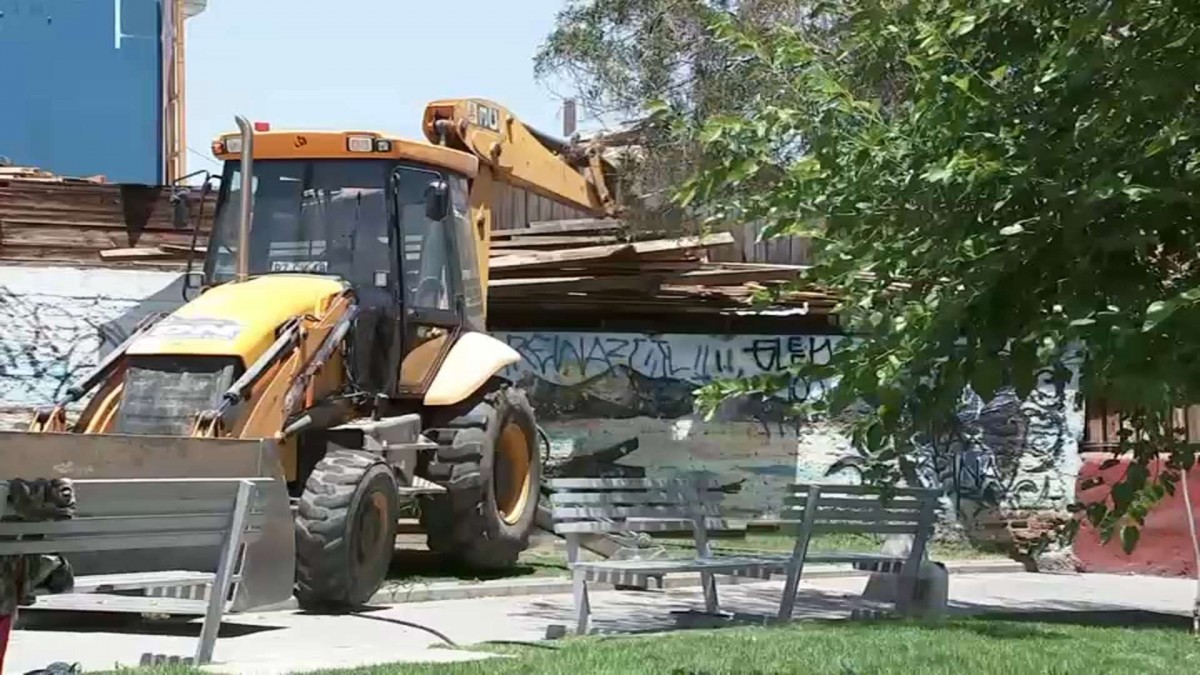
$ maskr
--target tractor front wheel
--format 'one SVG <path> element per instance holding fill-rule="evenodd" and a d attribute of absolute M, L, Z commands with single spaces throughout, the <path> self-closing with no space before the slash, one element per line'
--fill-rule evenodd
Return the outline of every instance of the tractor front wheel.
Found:
<path fill-rule="evenodd" d="M 367 603 L 385 580 L 394 552 L 399 510 L 397 483 L 391 470 L 379 456 L 366 452 L 332 446 L 309 476 L 296 514 L 296 597 L 301 608 L 308 611 L 329 612 L 349 611 Z"/>

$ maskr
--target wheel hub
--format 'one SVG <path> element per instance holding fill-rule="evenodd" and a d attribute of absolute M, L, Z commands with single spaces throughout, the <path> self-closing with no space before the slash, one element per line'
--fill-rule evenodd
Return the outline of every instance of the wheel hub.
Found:
<path fill-rule="evenodd" d="M 493 472 L 493 490 L 498 511 L 502 520 L 509 525 L 514 525 L 519 522 L 526 509 L 530 484 L 531 451 L 528 436 L 519 424 L 510 423 L 502 431 L 496 451 Z"/>
<path fill-rule="evenodd" d="M 372 492 L 368 502 L 359 514 L 359 522 L 356 530 L 359 536 L 355 552 L 358 564 L 363 565 L 373 559 L 380 548 L 384 545 L 383 536 L 387 529 L 387 520 L 388 504 L 386 496 L 379 492 Z"/>

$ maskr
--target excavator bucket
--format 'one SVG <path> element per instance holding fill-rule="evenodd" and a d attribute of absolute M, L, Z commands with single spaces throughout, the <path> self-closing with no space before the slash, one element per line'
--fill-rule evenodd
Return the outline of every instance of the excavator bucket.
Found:
<path fill-rule="evenodd" d="M 100 479 L 219 478 L 273 478 L 263 507 L 267 516 L 261 537 L 246 547 L 242 579 L 230 610 L 236 612 L 286 601 L 292 596 L 294 573 L 294 529 L 289 500 L 275 444 L 271 441 L 206 438 L 50 433 L 0 432 L 0 477 Z M 126 550 L 67 554 L 76 576 L 177 570 L 214 573 L 220 556 L 218 546 L 180 549 Z"/>

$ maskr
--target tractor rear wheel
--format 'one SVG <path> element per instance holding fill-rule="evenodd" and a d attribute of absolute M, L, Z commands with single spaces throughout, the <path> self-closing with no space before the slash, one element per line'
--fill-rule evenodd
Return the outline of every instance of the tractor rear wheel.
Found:
<path fill-rule="evenodd" d="M 521 552 L 526 549 L 535 520 L 541 488 L 541 458 L 537 448 L 537 434 L 533 410 L 522 390 L 499 382 L 493 382 L 482 393 L 464 404 L 433 414 L 426 435 L 439 445 L 427 469 L 428 477 L 446 487 L 449 494 L 421 498 L 420 519 L 426 534 L 429 549 L 468 567 L 479 570 L 498 570 L 513 566 Z"/>
<path fill-rule="evenodd" d="M 296 597 L 301 608 L 308 611 L 335 612 L 351 610 L 366 604 L 383 583 L 393 556 L 398 525 L 398 492 L 395 476 L 382 458 L 371 453 L 332 446 L 309 476 L 300 499 L 296 519 Z"/>

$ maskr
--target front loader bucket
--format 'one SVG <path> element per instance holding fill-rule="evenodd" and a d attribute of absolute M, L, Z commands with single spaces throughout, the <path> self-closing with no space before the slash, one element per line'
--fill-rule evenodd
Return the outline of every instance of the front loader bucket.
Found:
<path fill-rule="evenodd" d="M 286 487 L 275 444 L 271 441 L 119 435 L 0 432 L 0 478 L 146 479 L 163 478 L 231 478 L 274 477 L 266 502 L 267 517 L 261 538 L 247 546 L 242 580 L 230 611 L 242 611 L 286 601 L 292 596 L 294 573 L 294 527 Z M 216 546 L 173 549 L 110 551 L 68 554 L 76 576 L 176 570 L 215 572 L 220 553 Z"/>

